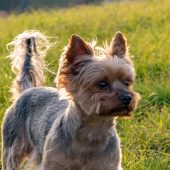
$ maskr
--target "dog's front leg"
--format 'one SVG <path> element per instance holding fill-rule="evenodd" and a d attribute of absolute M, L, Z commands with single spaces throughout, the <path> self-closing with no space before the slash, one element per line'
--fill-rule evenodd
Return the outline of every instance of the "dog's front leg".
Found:
<path fill-rule="evenodd" d="M 58 152 L 57 154 L 55 151 L 55 149 L 51 151 L 46 151 L 48 152 L 44 153 L 42 163 L 40 170 L 68 170 L 69 164 L 69 163 L 63 154 Z"/>
<path fill-rule="evenodd" d="M 66 168 L 60 165 L 55 163 L 56 164 L 52 163 L 46 163 L 43 165 L 42 166 L 40 169 L 37 170 L 68 170 Z"/>
<path fill-rule="evenodd" d="M 96 163 L 95 165 L 93 164 L 86 165 L 81 168 L 81 170 L 123 170 L 121 166 L 122 165 L 117 165 L 113 164 L 113 162 L 108 163 L 104 162 L 101 161 L 101 162 Z"/>

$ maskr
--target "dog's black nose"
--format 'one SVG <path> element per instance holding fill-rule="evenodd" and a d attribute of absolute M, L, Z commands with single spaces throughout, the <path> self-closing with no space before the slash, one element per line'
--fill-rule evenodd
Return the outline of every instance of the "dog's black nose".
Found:
<path fill-rule="evenodd" d="M 127 94 L 122 94 L 119 98 L 122 103 L 125 104 L 130 104 L 131 100 L 132 100 L 132 96 Z"/>

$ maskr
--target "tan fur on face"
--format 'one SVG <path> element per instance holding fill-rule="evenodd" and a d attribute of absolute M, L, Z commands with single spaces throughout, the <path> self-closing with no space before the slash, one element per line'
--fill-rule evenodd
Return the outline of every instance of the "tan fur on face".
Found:
<path fill-rule="evenodd" d="M 64 88 L 67 93 L 66 98 L 71 97 L 75 101 L 77 101 L 81 108 L 88 114 L 96 113 L 97 114 L 111 114 L 112 110 L 116 109 L 114 114 L 112 115 L 119 116 L 125 115 L 134 110 L 137 104 L 139 99 L 139 95 L 132 91 L 132 85 L 134 81 L 135 77 L 135 73 L 133 63 L 130 58 L 128 54 L 125 39 L 121 38 L 122 39 L 113 41 L 111 45 L 110 44 L 110 49 L 104 48 L 98 47 L 94 48 L 89 44 L 85 44 L 85 42 L 81 42 L 83 46 L 82 50 L 78 49 L 81 51 L 81 55 L 75 56 L 69 54 L 71 46 L 68 46 L 63 54 L 60 64 L 60 68 L 58 74 L 58 85 L 59 89 Z M 132 96 L 132 101 L 126 109 L 120 102 L 119 97 L 122 90 L 126 91 L 130 95 Z M 109 90 L 101 90 L 96 86 L 101 80 L 105 80 L 110 83 L 111 89 Z M 127 79 L 130 83 L 130 87 L 126 87 L 124 83 Z M 123 41 L 121 46 L 119 47 L 120 41 Z M 116 37 L 120 39 L 119 35 Z M 97 52 L 94 50 L 97 49 Z M 84 45 L 86 49 L 84 49 Z"/>
<path fill-rule="evenodd" d="M 134 80 L 134 74 L 135 76 L 133 65 L 129 64 L 129 62 L 124 59 L 120 58 L 116 56 L 112 57 L 111 56 L 107 56 L 101 60 L 97 58 L 98 59 L 95 59 L 81 70 L 80 74 L 77 77 L 76 81 L 79 88 L 79 89 L 75 96 L 76 101 L 79 101 L 79 103 L 83 109 L 87 114 L 96 113 L 106 113 L 111 111 L 114 107 L 118 108 L 122 106 L 118 98 L 121 92 L 121 90 L 125 90 L 126 91 L 133 96 L 133 104 L 129 105 L 129 110 L 125 112 L 134 110 L 135 106 L 137 105 L 138 95 L 130 90 L 131 88 L 132 87 L 127 88 L 123 83 L 128 79 L 132 84 Z M 102 90 L 98 89 L 97 84 L 97 83 L 102 80 L 107 80 L 110 84 L 112 89 L 108 90 Z"/>

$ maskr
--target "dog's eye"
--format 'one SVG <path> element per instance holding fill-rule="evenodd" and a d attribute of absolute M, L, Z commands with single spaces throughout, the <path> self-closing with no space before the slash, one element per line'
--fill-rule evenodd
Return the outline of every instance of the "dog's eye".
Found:
<path fill-rule="evenodd" d="M 127 86 L 130 86 L 130 81 L 127 80 L 123 83 Z"/>
<path fill-rule="evenodd" d="M 102 90 L 109 89 L 110 87 L 109 83 L 107 81 L 103 80 L 101 81 L 97 84 L 98 88 Z"/>

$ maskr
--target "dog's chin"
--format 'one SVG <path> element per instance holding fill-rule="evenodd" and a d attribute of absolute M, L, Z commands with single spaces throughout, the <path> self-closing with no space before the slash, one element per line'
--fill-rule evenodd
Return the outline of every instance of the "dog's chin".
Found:
<path fill-rule="evenodd" d="M 119 117 L 131 117 L 131 115 L 132 109 L 130 109 L 127 107 L 121 107 L 117 108 L 114 108 L 104 113 L 99 114 L 102 116 Z"/>

